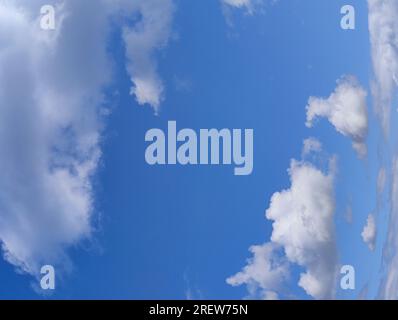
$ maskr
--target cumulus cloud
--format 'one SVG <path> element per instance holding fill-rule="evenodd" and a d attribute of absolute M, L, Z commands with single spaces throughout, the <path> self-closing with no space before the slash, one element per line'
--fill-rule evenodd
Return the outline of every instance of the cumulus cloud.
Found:
<path fill-rule="evenodd" d="M 396 90 L 398 75 L 398 4 L 396 0 L 368 0 L 369 15 L 368 19 L 371 47 L 371 54 L 373 63 L 374 77 L 375 78 L 372 86 L 372 90 L 375 110 L 378 115 L 385 132 L 387 134 L 389 130 L 391 107 L 393 96 Z"/>
<path fill-rule="evenodd" d="M 97 166 L 100 153 L 100 119 L 98 115 L 103 98 L 99 89 L 107 82 L 109 73 L 103 35 L 107 33 L 104 27 L 104 15 L 101 9 L 92 12 L 92 2 L 68 1 L 58 12 L 59 16 L 70 13 L 64 20 L 57 34 L 41 30 L 37 19 L 41 1 L 21 2 L 0 1 L 0 127 L 0 169 L 2 173 L 0 184 L 0 238 L 5 258 L 26 272 L 37 274 L 41 264 L 53 262 L 63 257 L 63 246 L 74 244 L 91 233 L 90 218 L 93 206 L 91 178 Z M 94 55 L 83 55 L 79 52 L 88 52 Z M 86 19 L 89 11 L 91 19 Z"/>
<path fill-rule="evenodd" d="M 289 171 L 291 184 L 290 188 L 273 194 L 269 207 L 266 211 L 266 217 L 274 222 L 271 238 L 271 242 L 264 245 L 255 247 L 254 256 L 243 270 L 228 280 L 230 284 L 235 285 L 246 284 L 250 292 L 253 288 L 260 288 L 264 294 L 269 291 L 278 292 L 279 283 L 275 278 L 283 282 L 286 277 L 288 265 L 295 264 L 301 266 L 304 270 L 300 277 L 298 285 L 304 289 L 309 295 L 317 299 L 330 299 L 334 297 L 336 277 L 337 253 L 335 240 L 334 221 L 335 200 L 334 195 L 334 159 L 331 159 L 329 172 L 325 173 L 308 162 L 292 160 Z M 266 248 L 270 253 L 272 248 L 282 248 L 288 264 L 284 261 L 277 263 L 269 260 L 269 254 L 258 255 L 261 248 Z M 283 270 L 283 272 L 272 272 L 276 270 Z"/>
<path fill-rule="evenodd" d="M 376 224 L 374 216 L 372 214 L 368 215 L 367 222 L 361 234 L 363 240 L 368 246 L 371 251 L 374 251 L 375 247 L 376 239 Z"/>
<path fill-rule="evenodd" d="M 67 0 L 60 6 L 56 6 L 57 1 L 46 1 L 56 7 L 56 31 L 40 30 L 39 17 L 42 0 L 21 1 L 23 0 L 7 1 L 0 0 L 0 168 L 2 175 L 0 182 L 0 240 L 5 258 L 21 270 L 36 275 L 43 264 L 55 264 L 68 261 L 65 248 L 91 236 L 93 230 L 92 215 L 94 204 L 92 178 L 96 171 L 101 154 L 101 133 L 103 125 L 100 114 L 105 104 L 102 90 L 112 80 L 107 45 L 110 17 L 126 11 L 142 15 L 140 22 L 126 29 L 124 34 L 130 47 L 143 45 L 144 49 L 129 49 L 130 64 L 154 64 L 153 57 L 145 58 L 161 41 L 150 32 L 152 28 L 160 29 L 149 21 L 158 15 L 150 16 L 151 8 L 156 6 L 156 1 Z M 133 78 L 148 80 L 146 67 L 129 68 Z"/>
<path fill-rule="evenodd" d="M 312 127 L 316 119 L 320 117 L 326 117 L 338 132 L 348 137 L 352 140 L 353 147 L 357 153 L 359 157 L 364 157 L 367 153 L 366 139 L 368 128 L 368 118 L 366 100 L 367 93 L 358 83 L 354 77 L 344 77 L 338 81 L 337 89 L 327 98 L 310 97 L 307 106 L 307 114 L 306 127 Z"/>
<path fill-rule="evenodd" d="M 383 167 L 382 166 L 379 170 L 377 180 L 377 192 L 378 194 L 382 194 L 384 191 L 386 183 L 386 178 L 387 180 L 386 173 L 386 169 Z"/>
<path fill-rule="evenodd" d="M 132 26 L 125 26 L 123 32 L 123 36 L 126 46 L 126 53 L 128 61 L 127 67 L 133 86 L 131 89 L 131 94 L 135 95 L 137 102 L 142 105 L 147 104 L 153 107 L 157 114 L 161 103 L 164 97 L 164 86 L 158 74 L 155 56 L 156 52 L 167 44 L 171 35 L 171 29 L 174 10 L 174 5 L 172 0 L 159 0 L 131 1 L 123 0 L 123 2 L 130 6 L 130 12 L 140 14 L 139 20 Z"/>

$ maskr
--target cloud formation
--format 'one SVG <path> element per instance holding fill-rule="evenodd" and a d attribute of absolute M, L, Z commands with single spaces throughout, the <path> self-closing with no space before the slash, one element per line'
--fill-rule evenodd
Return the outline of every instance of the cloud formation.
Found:
<path fill-rule="evenodd" d="M 392 169 L 391 188 L 391 208 L 388 225 L 386 241 L 383 248 L 383 254 L 384 276 L 379 288 L 379 294 L 378 298 L 383 299 L 394 300 L 398 299 L 398 236 L 396 231 L 398 227 L 398 157 L 394 157 Z"/>
<path fill-rule="evenodd" d="M 366 139 L 368 130 L 368 118 L 366 100 L 367 93 L 358 83 L 354 77 L 344 77 L 338 81 L 338 84 L 334 92 L 327 98 L 310 97 L 306 108 L 307 112 L 306 126 L 310 128 L 314 125 L 314 121 L 320 117 L 327 118 L 330 123 L 334 126 L 337 131 L 345 136 L 349 137 L 352 141 L 353 147 L 360 158 L 365 157 L 367 153 Z"/>
<path fill-rule="evenodd" d="M 322 146 L 321 142 L 318 139 L 311 137 L 309 138 L 308 138 L 303 141 L 303 145 L 302 156 L 303 158 L 308 155 L 314 152 L 319 152 L 322 150 Z"/>
<path fill-rule="evenodd" d="M 368 246 L 371 251 L 374 251 L 376 242 L 376 224 L 374 216 L 371 213 L 369 216 L 368 214 L 367 222 L 361 234 L 363 240 Z"/>
<path fill-rule="evenodd" d="M 160 10 L 169 8 L 171 1 L 150 1 L 69 0 L 57 6 L 58 1 L 46 1 L 56 7 L 56 31 L 46 31 L 39 28 L 41 0 L 21 1 L 2 1 L 0 3 L 0 154 L 0 168 L 2 175 L 0 182 L 0 240 L 5 258 L 20 269 L 36 276 L 42 264 L 67 263 L 66 248 L 90 237 L 93 231 L 92 218 L 94 203 L 92 180 L 101 156 L 101 136 L 103 124 L 100 115 L 106 103 L 102 92 L 111 80 L 111 71 L 107 45 L 111 17 L 125 12 L 141 16 L 138 23 L 125 28 L 124 34 L 130 59 L 129 68 L 133 81 L 139 80 L 136 84 L 138 102 L 147 102 L 158 108 L 160 99 L 152 91 L 141 88 L 153 88 L 151 80 L 156 79 L 152 50 L 164 44 L 170 17 L 166 17 L 170 11 L 162 11 L 161 21 L 153 23 Z"/>
<path fill-rule="evenodd" d="M 156 51 L 167 45 L 171 35 L 172 22 L 174 11 L 174 5 L 172 0 L 147 0 L 131 1 L 123 0 L 124 8 L 128 8 L 129 16 L 139 13 L 139 18 L 137 22 L 132 25 L 126 25 L 123 29 L 123 36 L 126 46 L 126 55 L 128 60 L 127 67 L 133 86 L 130 93 L 135 96 L 138 103 L 141 105 L 147 104 L 153 107 L 158 114 L 160 105 L 164 98 L 164 86 L 157 72 L 157 64 L 155 58 Z"/>
<path fill-rule="evenodd" d="M 269 291 L 277 292 L 280 287 L 279 281 L 283 282 L 287 273 L 287 265 L 284 259 L 278 263 L 269 258 L 272 248 L 281 248 L 289 265 L 295 264 L 305 269 L 301 276 L 298 285 L 304 289 L 307 294 L 317 299 L 330 299 L 334 297 L 336 277 L 337 253 L 335 240 L 334 219 L 335 202 L 334 193 L 334 159 L 331 158 L 329 172 L 325 173 L 309 162 L 292 160 L 289 170 L 291 185 L 288 189 L 273 194 L 269 207 L 266 211 L 266 218 L 273 221 L 273 228 L 270 242 L 262 246 L 256 246 L 252 250 L 254 256 L 247 264 L 243 271 L 228 279 L 228 283 L 234 285 L 246 284 L 250 293 L 255 288 L 260 288 L 263 295 Z M 267 248 L 267 254 L 262 254 L 261 248 Z"/>
<path fill-rule="evenodd" d="M 374 79 L 372 86 L 372 91 L 374 102 L 374 107 L 386 135 L 388 134 L 390 122 L 390 117 L 392 100 L 398 84 L 398 6 L 398 2 L 394 0 L 368 0 L 369 15 L 368 19 L 371 47 L 371 54 L 373 63 Z"/>
<path fill-rule="evenodd" d="M 253 8 L 253 0 L 221 0 L 224 4 L 232 7 L 239 8 L 245 8 L 248 12 L 252 12 Z"/>
<path fill-rule="evenodd" d="M 247 285 L 250 297 L 259 297 L 268 300 L 275 300 L 279 297 L 275 291 L 279 291 L 284 283 L 289 277 L 289 264 L 287 260 L 280 251 L 280 249 L 275 243 L 264 243 L 266 244 L 251 247 L 250 251 L 254 256 L 248 260 L 248 264 L 244 267 L 242 271 L 227 279 L 227 283 L 233 286 L 238 286 L 243 284 Z"/>

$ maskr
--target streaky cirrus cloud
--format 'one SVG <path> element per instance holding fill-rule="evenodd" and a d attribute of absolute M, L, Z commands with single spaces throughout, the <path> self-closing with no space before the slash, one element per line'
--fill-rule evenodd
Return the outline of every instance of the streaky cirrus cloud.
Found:
<path fill-rule="evenodd" d="M 373 64 L 374 78 L 372 85 L 372 91 L 374 103 L 374 108 L 378 116 L 385 133 L 386 137 L 389 131 L 392 100 L 398 84 L 398 2 L 395 0 L 368 0 L 368 19 L 371 47 L 371 55 Z"/>
<path fill-rule="evenodd" d="M 329 160 L 329 169 L 326 173 L 307 161 L 292 160 L 289 170 L 291 184 L 289 188 L 272 195 L 269 207 L 266 211 L 266 218 L 273 221 L 271 241 L 262 246 L 256 246 L 251 249 L 255 257 L 250 259 L 242 271 L 227 280 L 228 284 L 237 285 L 246 284 L 250 293 L 259 288 L 263 296 L 270 292 L 280 293 L 281 284 L 286 280 L 287 266 L 293 264 L 301 266 L 304 270 L 300 277 L 298 285 L 305 290 L 307 294 L 317 299 L 332 299 L 335 294 L 337 259 L 334 219 L 335 203 L 334 191 L 335 159 L 334 157 Z M 284 251 L 284 258 L 278 263 L 271 259 L 269 253 L 274 247 Z M 261 251 L 267 249 L 266 254 Z"/>
<path fill-rule="evenodd" d="M 303 158 L 310 154 L 314 152 L 321 152 L 322 150 L 322 146 L 321 142 L 317 139 L 313 137 L 309 137 L 311 138 L 308 138 L 303 141 L 302 158 Z"/>
<path fill-rule="evenodd" d="M 110 18 L 123 12 L 142 16 L 137 23 L 125 29 L 126 42 L 131 46 L 143 45 L 146 49 L 129 49 L 130 64 L 154 63 L 151 51 L 162 42 L 152 34 L 158 32 L 161 27 L 151 24 L 151 10 L 161 10 L 159 1 L 91 0 L 86 1 L 68 0 L 57 5 L 58 1 L 45 1 L 56 8 L 56 31 L 42 30 L 39 25 L 41 0 L 24 1 L 20 0 L 8 1 L 0 0 L 0 153 L 0 168 L 2 175 L 0 182 L 0 239 L 5 259 L 24 272 L 37 275 L 42 264 L 67 264 L 66 248 L 91 237 L 93 231 L 92 218 L 94 203 L 92 180 L 101 157 L 101 141 L 103 122 L 101 114 L 107 104 L 102 91 L 111 81 L 111 64 L 107 49 L 107 38 L 110 31 Z M 149 67 L 129 69 L 133 79 L 139 79 L 148 84 L 151 79 L 145 76 Z M 161 1 L 167 9 L 167 1 Z"/>
<path fill-rule="evenodd" d="M 397 233 L 398 223 L 398 156 L 395 156 L 391 171 L 391 196 L 390 194 L 391 202 L 390 213 L 388 223 L 387 236 L 383 248 L 383 261 L 384 273 L 379 288 L 378 298 L 383 299 L 394 300 L 398 299 L 398 237 Z"/>
<path fill-rule="evenodd" d="M 377 233 L 375 217 L 371 214 L 369 214 L 367 218 L 366 225 L 365 225 L 361 234 L 362 238 L 364 242 L 368 246 L 371 251 L 374 251 L 376 242 L 376 235 Z"/>
<path fill-rule="evenodd" d="M 367 148 L 366 141 L 368 129 L 368 117 L 366 100 L 367 94 L 365 90 L 360 86 L 355 77 L 347 76 L 338 80 L 336 89 L 328 98 L 310 97 L 306 108 L 307 112 L 306 126 L 310 128 L 314 125 L 314 121 L 318 118 L 323 117 L 327 119 L 335 128 L 338 132 L 348 137 L 352 140 L 352 144 L 359 157 L 364 158 L 367 153 Z"/>

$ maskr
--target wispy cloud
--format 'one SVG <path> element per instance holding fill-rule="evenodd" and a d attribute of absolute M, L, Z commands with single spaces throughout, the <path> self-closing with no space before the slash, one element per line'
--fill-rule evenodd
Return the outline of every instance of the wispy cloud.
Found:
<path fill-rule="evenodd" d="M 383 254 L 384 276 L 379 289 L 379 298 L 384 299 L 398 299 L 398 238 L 397 234 L 398 222 L 398 157 L 396 157 L 393 162 L 391 184 L 391 208 L 388 225 L 386 241 L 383 248 Z"/>
<path fill-rule="evenodd" d="M 286 280 L 289 268 L 293 264 L 299 265 L 305 270 L 301 275 L 298 285 L 304 289 L 309 295 L 317 299 L 329 299 L 334 297 L 335 289 L 337 258 L 337 253 L 335 240 L 334 215 L 335 206 L 334 189 L 335 161 L 333 157 L 330 161 L 329 173 L 325 173 L 309 162 L 292 160 L 289 170 L 291 184 L 288 189 L 273 194 L 269 207 L 266 212 L 266 217 L 273 221 L 273 228 L 270 242 L 264 245 L 251 247 L 253 258 L 249 260 L 247 265 L 243 270 L 227 280 L 228 284 L 235 285 L 246 284 L 250 293 L 260 292 L 261 297 L 267 296 L 271 292 L 279 293 L 282 285 Z M 275 254 L 281 250 L 285 254 L 281 257 Z"/>
<path fill-rule="evenodd" d="M 376 222 L 374 216 L 370 214 L 367 219 L 366 225 L 365 225 L 361 234 L 363 240 L 368 246 L 371 251 L 374 251 L 376 242 Z"/>
<path fill-rule="evenodd" d="M 394 93 L 396 91 L 398 75 L 398 2 L 395 0 L 368 0 L 369 14 L 368 18 L 373 66 L 374 74 L 374 81 L 372 87 L 372 91 L 374 99 L 374 107 L 386 135 L 388 134 L 390 122 L 391 105 Z"/>
<path fill-rule="evenodd" d="M 249 13 L 253 13 L 255 1 L 251 0 L 221 0 L 222 3 L 228 6 L 235 8 L 246 9 Z M 258 3 L 258 0 L 257 1 Z"/>
<path fill-rule="evenodd" d="M 311 128 L 318 117 L 326 117 L 339 133 L 349 137 L 352 141 L 353 147 L 356 151 L 359 157 L 365 157 L 367 153 L 366 139 L 368 130 L 368 118 L 366 100 L 367 93 L 358 83 L 354 77 L 344 77 L 338 81 L 338 84 L 334 92 L 327 98 L 310 97 L 307 107 L 307 117 L 306 126 Z"/>
<path fill-rule="evenodd" d="M 57 23 L 55 31 L 42 31 L 39 26 L 40 0 L 16 1 L 0 1 L 0 168 L 2 175 L 0 182 L 0 238 L 5 258 L 23 271 L 36 275 L 42 264 L 54 264 L 67 261 L 65 249 L 92 235 L 92 217 L 94 202 L 92 178 L 96 171 L 101 154 L 101 138 L 103 123 L 100 114 L 106 104 L 102 90 L 112 80 L 107 45 L 111 16 L 127 12 L 140 15 L 142 19 L 132 26 L 126 27 L 124 33 L 129 59 L 129 70 L 136 85 L 136 94 L 139 102 L 147 102 L 157 109 L 161 100 L 157 90 L 144 89 L 156 87 L 157 77 L 154 66 L 153 50 L 165 44 L 171 17 L 171 1 L 148 1 L 70 0 L 57 7 L 56 13 Z M 57 1 L 47 1 L 55 6 Z"/>
<path fill-rule="evenodd" d="M 167 45 L 171 35 L 172 20 L 175 8 L 172 0 L 159 0 L 129 1 L 123 0 L 130 16 L 135 13 L 139 13 L 140 17 L 138 21 L 131 26 L 125 26 L 123 32 L 123 36 L 126 46 L 126 53 L 128 61 L 127 68 L 133 84 L 131 92 L 136 98 L 137 102 L 142 105 L 147 104 L 153 107 L 158 114 L 160 105 L 164 98 L 164 85 L 157 72 L 157 65 L 155 55 L 157 51 Z"/>

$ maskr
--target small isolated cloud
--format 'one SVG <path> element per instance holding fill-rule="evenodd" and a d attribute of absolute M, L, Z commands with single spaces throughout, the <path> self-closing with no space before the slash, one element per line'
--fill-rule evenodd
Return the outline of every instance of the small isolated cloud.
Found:
<path fill-rule="evenodd" d="M 279 293 L 281 285 L 285 282 L 288 271 L 288 266 L 295 264 L 303 268 L 298 284 L 312 297 L 318 299 L 332 299 L 335 293 L 337 254 L 335 239 L 334 222 L 335 201 L 334 194 L 334 159 L 331 159 L 329 173 L 325 173 L 308 162 L 292 160 L 289 172 L 291 184 L 290 188 L 273 194 L 269 207 L 266 211 L 266 217 L 273 221 L 273 228 L 270 242 L 262 246 L 252 247 L 253 257 L 242 271 L 227 280 L 230 285 L 246 284 L 249 292 L 255 292 L 260 287 L 262 296 L 269 291 Z M 272 259 L 275 248 L 284 252 L 284 258 L 277 261 Z"/>
<path fill-rule="evenodd" d="M 373 63 L 374 79 L 372 86 L 372 92 L 374 100 L 374 107 L 386 135 L 389 131 L 391 107 L 394 94 L 397 86 L 398 72 L 398 2 L 395 0 L 368 0 L 369 15 L 368 19 L 371 47 L 371 54 Z"/>
<path fill-rule="evenodd" d="M 368 118 L 366 100 L 367 93 L 358 83 L 354 77 L 344 77 L 338 81 L 337 89 L 327 98 L 310 97 L 307 107 L 307 115 L 306 126 L 310 128 L 313 126 L 315 120 L 320 117 L 326 117 L 338 132 L 348 137 L 352 140 L 353 147 L 360 158 L 365 157 L 367 153 L 366 139 L 368 130 Z"/>
<path fill-rule="evenodd" d="M 372 214 L 368 215 L 367 222 L 361 234 L 363 240 L 368 246 L 371 251 L 374 251 L 375 247 L 376 239 L 376 224 L 374 216 Z"/>
<path fill-rule="evenodd" d="M 302 156 L 303 158 L 308 155 L 314 152 L 316 153 L 322 151 L 322 146 L 321 142 L 318 139 L 311 137 L 306 139 L 303 142 Z"/>
<path fill-rule="evenodd" d="M 157 51 L 167 45 L 171 35 L 171 30 L 174 11 L 174 4 L 172 0 L 151 0 L 135 1 L 129 2 L 124 0 L 125 5 L 129 10 L 130 15 L 138 13 L 140 17 L 138 21 L 131 26 L 125 26 L 123 32 L 123 36 L 126 46 L 126 55 L 128 60 L 127 69 L 132 81 L 133 85 L 131 89 L 131 94 L 135 96 L 137 101 L 141 105 L 148 104 L 158 113 L 160 105 L 164 98 L 164 85 L 157 72 L 157 65 L 155 55 Z"/>

